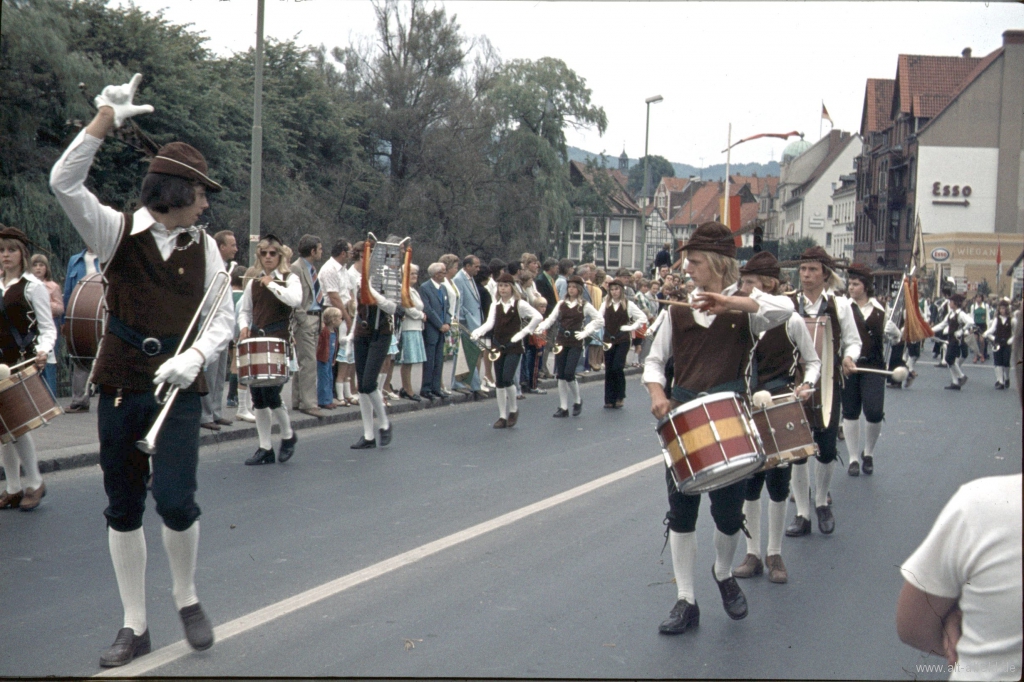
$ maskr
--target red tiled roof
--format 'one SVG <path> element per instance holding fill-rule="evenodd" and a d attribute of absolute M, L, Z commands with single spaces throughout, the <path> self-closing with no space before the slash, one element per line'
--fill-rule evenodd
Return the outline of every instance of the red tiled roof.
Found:
<path fill-rule="evenodd" d="M 779 180 L 778 176 L 766 176 L 762 177 L 756 176 L 752 176 L 730 175 L 731 189 L 731 194 L 735 194 L 744 184 L 749 184 L 751 191 L 754 196 L 758 196 L 767 184 L 769 193 L 773 195 L 776 193 Z M 734 191 L 732 187 L 737 187 Z"/>
<path fill-rule="evenodd" d="M 933 115 L 921 114 L 933 119 L 940 114 L 965 90 L 1003 53 L 1003 48 L 999 48 L 980 60 L 973 71 L 963 80 L 955 91 L 948 97 L 944 98 L 942 105 L 937 108 Z M 929 125 L 931 120 L 925 126 Z"/>
<path fill-rule="evenodd" d="M 674 226 L 692 224 L 700 224 L 712 219 L 719 211 L 719 201 L 722 191 L 722 182 L 706 182 L 694 193 L 690 200 L 683 204 L 667 224 Z"/>
<path fill-rule="evenodd" d="M 966 78 L 972 74 L 982 60 L 978 58 L 917 55 L 899 55 L 896 77 L 896 87 L 889 115 L 890 121 L 899 113 L 907 114 L 917 117 L 928 117 L 924 110 L 928 110 L 936 113 L 934 100 L 923 101 L 919 99 L 922 95 L 945 96 L 948 101 L 959 88 Z M 917 104 L 922 105 L 922 109 L 918 111 Z"/>
<path fill-rule="evenodd" d="M 689 178 L 682 178 L 665 176 L 659 181 L 665 185 L 666 191 L 671 192 L 676 192 L 681 191 L 685 188 L 689 181 Z"/>
<path fill-rule="evenodd" d="M 889 126 L 893 95 L 896 81 L 892 79 L 869 79 L 866 84 L 861 126 L 861 135 L 866 137 L 870 133 L 883 130 Z"/>

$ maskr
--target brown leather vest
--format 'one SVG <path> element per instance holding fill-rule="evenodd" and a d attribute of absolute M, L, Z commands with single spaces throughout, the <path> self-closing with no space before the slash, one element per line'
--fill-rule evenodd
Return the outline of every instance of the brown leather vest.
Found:
<path fill-rule="evenodd" d="M 997 316 L 994 332 L 995 341 L 997 345 L 1006 346 L 1010 341 L 1012 334 L 1012 329 L 1011 318 L 1007 317 L 1006 323 L 1003 323 L 1002 319 Z"/>
<path fill-rule="evenodd" d="M 620 302 L 617 312 L 613 307 L 611 301 L 609 301 L 604 314 L 605 330 L 604 337 L 606 341 L 616 344 L 628 343 L 630 339 L 628 332 L 621 332 L 621 327 L 629 323 L 628 303 L 624 300 Z"/>
<path fill-rule="evenodd" d="M 15 364 L 21 360 L 34 356 L 34 334 L 30 342 L 24 350 L 24 357 L 18 345 L 15 335 L 8 325 L 8 319 L 13 327 L 23 339 L 28 338 L 29 333 L 37 330 L 34 322 L 30 323 L 28 313 L 33 311 L 25 295 L 27 280 L 22 278 L 5 291 L 3 298 L 4 306 L 6 310 L 6 319 L 0 318 L 0 351 L 3 363 L 9 365 Z"/>
<path fill-rule="evenodd" d="M 253 309 L 252 327 L 250 331 L 250 336 L 272 337 L 287 340 L 289 336 L 289 321 L 293 309 L 279 300 L 270 290 L 257 280 L 254 279 L 251 290 Z M 280 280 L 276 280 L 283 287 L 285 283 Z"/>
<path fill-rule="evenodd" d="M 701 393 L 719 385 L 743 379 L 753 340 L 750 333 L 749 319 L 746 313 L 728 312 L 717 315 L 711 325 L 706 328 L 697 323 L 690 309 L 680 306 L 672 308 L 670 315 L 672 327 L 672 348 L 674 367 L 673 372 L 675 385 L 694 393 Z"/>
<path fill-rule="evenodd" d="M 756 380 L 757 390 L 761 390 L 770 382 L 792 376 L 795 369 L 799 370 L 799 365 L 796 361 L 797 349 L 788 335 L 787 325 L 783 324 L 766 331 L 756 345 L 754 353 L 758 374 Z"/>
<path fill-rule="evenodd" d="M 181 336 L 199 307 L 205 291 L 205 233 L 200 241 L 182 250 L 175 250 L 165 262 L 149 229 L 132 236 L 133 215 L 125 214 L 124 231 L 106 273 L 107 284 L 105 298 L 109 312 L 130 328 L 146 337 L 161 339 Z M 154 389 L 153 378 L 159 366 L 175 354 L 176 347 L 166 348 L 158 355 L 150 356 L 108 331 L 103 337 L 93 371 L 93 383 L 147 393 Z M 185 390 L 206 393 L 207 389 L 204 372 L 200 372 L 195 382 Z"/>
<path fill-rule="evenodd" d="M 567 347 L 581 347 L 583 342 L 575 338 L 575 333 L 583 329 L 585 317 L 584 312 L 584 304 L 581 298 L 579 299 L 576 306 L 571 308 L 564 303 L 560 306 L 559 331 L 557 342 Z"/>
<path fill-rule="evenodd" d="M 495 322 L 493 330 L 492 344 L 496 349 L 505 345 L 504 353 L 510 355 L 519 355 L 524 353 L 522 342 L 511 343 L 511 337 L 520 331 L 522 327 L 522 323 L 517 304 L 513 299 L 513 304 L 506 313 L 500 300 L 495 303 L 496 309 Z"/>
<path fill-rule="evenodd" d="M 868 368 L 885 369 L 884 354 L 884 313 L 873 306 L 867 318 L 864 318 L 859 306 L 856 302 L 852 302 L 852 308 L 862 344 L 861 355 L 857 362 L 858 366 Z"/>

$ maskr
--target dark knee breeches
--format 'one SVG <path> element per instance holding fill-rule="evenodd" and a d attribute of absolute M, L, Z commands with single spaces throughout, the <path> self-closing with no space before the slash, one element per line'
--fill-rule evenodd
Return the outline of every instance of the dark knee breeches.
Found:
<path fill-rule="evenodd" d="M 746 501 L 756 501 L 760 499 L 763 486 L 767 484 L 769 498 L 774 502 L 785 502 L 789 494 L 792 470 L 790 466 L 782 466 L 759 472 L 745 481 L 746 485 L 745 497 Z"/>
<path fill-rule="evenodd" d="M 841 397 L 843 419 L 858 420 L 862 411 L 868 423 L 880 423 L 884 417 L 885 376 L 871 373 L 856 373 L 846 378 Z"/>
<path fill-rule="evenodd" d="M 747 483 L 745 479 L 706 494 L 711 505 L 711 514 L 717 529 L 727 535 L 732 535 L 743 528 L 744 517 L 742 507 Z M 681 533 L 694 532 L 696 525 L 702 495 L 685 495 L 678 491 L 671 471 L 666 466 L 666 479 L 668 490 L 669 511 L 666 515 L 666 523 L 671 531 Z"/>

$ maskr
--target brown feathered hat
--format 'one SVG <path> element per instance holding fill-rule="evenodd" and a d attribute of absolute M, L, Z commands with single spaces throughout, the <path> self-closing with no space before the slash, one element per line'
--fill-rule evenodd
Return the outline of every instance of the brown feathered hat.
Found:
<path fill-rule="evenodd" d="M 860 278 L 870 282 L 873 277 L 871 270 L 864 263 L 854 262 L 846 267 L 848 275 Z"/>
<path fill-rule="evenodd" d="M 183 178 L 203 185 L 211 192 L 221 192 L 224 188 L 208 176 L 208 168 L 206 160 L 200 152 L 190 145 L 182 142 L 171 142 L 160 148 L 157 154 L 150 163 L 149 172 L 170 175 Z"/>
<path fill-rule="evenodd" d="M 512 275 L 507 272 L 502 272 L 496 280 L 497 283 L 504 283 L 512 285 L 516 283 L 515 279 Z"/>
<path fill-rule="evenodd" d="M 820 246 L 816 245 L 805 250 L 800 257 L 800 262 L 818 262 L 829 269 L 834 271 L 836 267 L 834 259 Z"/>
<path fill-rule="evenodd" d="M 676 252 L 689 251 L 702 251 L 716 253 L 735 259 L 736 254 L 735 235 L 723 224 L 711 221 L 700 225 L 691 236 L 689 240 L 680 247 Z"/>
<path fill-rule="evenodd" d="M 762 251 L 755 254 L 739 271 L 741 275 L 754 275 L 770 277 L 780 279 L 780 266 L 776 257 L 769 252 Z"/>

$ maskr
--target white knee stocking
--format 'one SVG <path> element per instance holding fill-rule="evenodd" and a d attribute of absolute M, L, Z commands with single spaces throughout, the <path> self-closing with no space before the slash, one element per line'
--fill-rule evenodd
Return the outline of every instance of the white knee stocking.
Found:
<path fill-rule="evenodd" d="M 714 532 L 715 556 L 714 573 L 719 581 L 725 580 L 731 576 L 731 568 L 734 557 L 739 541 L 740 531 L 727 536 L 716 528 Z"/>
<path fill-rule="evenodd" d="M 569 390 L 567 382 L 561 379 L 557 381 L 560 404 L 560 408 L 564 410 L 568 410 L 568 402 Z"/>
<path fill-rule="evenodd" d="M 995 365 L 994 369 L 996 381 L 1000 383 L 1003 382 L 1003 368 Z"/>
<path fill-rule="evenodd" d="M 251 395 L 248 389 L 240 386 L 238 396 L 239 405 L 236 411 L 236 416 L 252 416 Z"/>
<path fill-rule="evenodd" d="M 368 395 L 370 399 L 379 424 L 381 429 L 388 429 L 390 425 L 380 388 L 378 387 L 375 391 Z"/>
<path fill-rule="evenodd" d="M 743 511 L 745 518 L 745 523 L 749 536 L 746 541 L 747 549 L 747 554 L 752 554 L 760 558 L 761 503 L 760 499 L 754 501 L 746 500 L 743 506 Z"/>
<path fill-rule="evenodd" d="M 695 532 L 679 533 L 669 530 L 669 542 L 672 558 L 673 570 L 677 586 L 677 599 L 684 599 L 695 604 L 694 585 L 694 570 L 697 552 L 697 540 Z"/>
<path fill-rule="evenodd" d="M 173 591 L 172 593 L 176 608 L 180 609 L 198 603 L 194 580 L 199 538 L 199 523 L 197 519 L 188 529 L 179 532 L 171 530 L 166 525 L 162 526 L 162 540 L 169 562 L 172 575 Z"/>
<path fill-rule="evenodd" d="M 30 489 L 34 490 L 40 487 L 42 483 L 42 479 L 40 474 L 34 441 L 30 432 L 24 435 L 14 444 L 24 470 L 24 485 L 26 490 Z"/>
<path fill-rule="evenodd" d="M 810 519 L 809 488 L 809 468 L 811 464 L 809 461 L 806 465 L 793 465 L 793 470 L 791 480 L 791 487 L 795 502 L 798 515 L 806 519 Z"/>
<path fill-rule="evenodd" d="M 860 462 L 863 449 L 861 438 L 861 420 L 859 419 L 843 419 L 843 427 L 848 455 L 850 462 Z"/>
<path fill-rule="evenodd" d="M 6 489 L 9 494 L 14 494 L 22 491 L 22 486 L 20 470 L 20 459 L 15 447 L 14 443 L 0 445 L 0 453 L 2 453 L 2 463 L 6 479 Z"/>
<path fill-rule="evenodd" d="M 507 419 L 508 415 L 507 406 L 507 394 L 504 388 L 500 388 L 496 390 L 496 397 L 499 410 L 499 417 L 502 419 Z"/>
<path fill-rule="evenodd" d="M 910 356 L 908 356 L 907 360 L 907 364 L 908 372 L 914 372 L 917 362 L 917 358 Z"/>
<path fill-rule="evenodd" d="M 358 393 L 358 400 L 364 433 L 364 440 L 371 441 L 375 439 L 375 434 L 373 416 L 373 406 L 369 394 Z"/>
<path fill-rule="evenodd" d="M 864 448 L 865 456 L 874 456 L 875 446 L 878 440 L 882 426 L 882 422 L 874 423 L 866 422 L 865 427 L 865 444 Z"/>
<path fill-rule="evenodd" d="M 572 394 L 573 400 L 573 405 L 581 403 L 580 391 L 580 387 L 577 380 L 573 380 L 572 382 L 568 384 Z"/>
<path fill-rule="evenodd" d="M 826 464 L 818 463 L 816 474 L 815 497 L 815 507 L 822 507 L 827 505 L 827 497 L 832 476 L 836 463 L 835 461 Z"/>
<path fill-rule="evenodd" d="M 259 447 L 265 450 L 272 449 L 271 437 L 272 421 L 272 416 L 270 408 L 259 408 L 254 410 L 254 414 L 258 437 Z"/>
<path fill-rule="evenodd" d="M 515 385 L 505 388 L 508 398 L 507 397 L 508 413 L 511 414 L 518 411 L 517 400 L 517 385 Z"/>
<path fill-rule="evenodd" d="M 136 635 L 141 635 L 147 628 L 145 588 L 145 578 L 147 559 L 146 543 L 142 527 L 129 532 L 120 532 L 108 527 L 108 544 L 124 612 L 124 627 L 130 627 Z"/>
<path fill-rule="evenodd" d="M 273 414 L 279 426 L 282 439 L 290 439 L 293 435 L 289 413 L 286 407 L 283 406 L 273 409 Z M 269 439 L 269 432 L 268 434 L 268 441 Z"/>
<path fill-rule="evenodd" d="M 769 526 L 768 535 L 768 540 L 766 552 L 766 556 L 781 555 L 781 546 L 784 534 L 785 521 L 787 502 L 786 500 L 779 502 L 769 500 L 768 505 Z"/>

